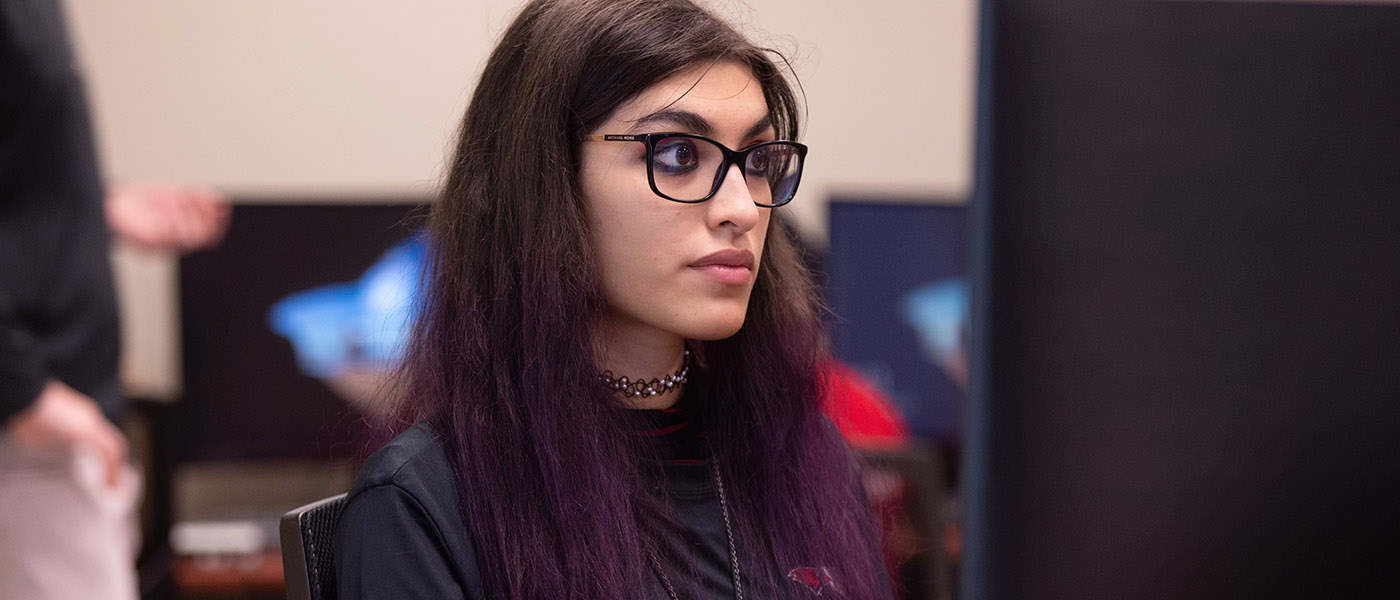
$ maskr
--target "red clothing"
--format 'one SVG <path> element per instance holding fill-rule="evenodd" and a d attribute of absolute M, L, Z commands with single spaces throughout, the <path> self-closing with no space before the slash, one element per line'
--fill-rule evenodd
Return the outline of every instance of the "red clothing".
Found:
<path fill-rule="evenodd" d="M 848 442 L 858 449 L 888 449 L 902 446 L 910 440 L 910 433 L 907 425 L 890 400 L 880 389 L 852 368 L 836 359 L 828 359 L 820 368 L 823 391 L 822 403 L 823 411 L 836 425 Z"/>

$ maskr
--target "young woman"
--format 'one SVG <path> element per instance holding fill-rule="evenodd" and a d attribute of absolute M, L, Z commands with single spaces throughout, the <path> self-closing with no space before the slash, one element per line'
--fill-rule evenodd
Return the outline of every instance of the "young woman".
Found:
<path fill-rule="evenodd" d="M 808 276 L 772 214 L 796 192 L 806 148 L 798 143 L 798 102 L 773 57 L 688 0 L 537 0 L 524 6 L 487 63 L 467 112 L 441 201 L 433 208 L 426 299 L 404 364 L 406 423 L 416 423 L 368 460 L 349 495 L 335 543 L 340 598 L 883 598 L 890 594 L 853 456 L 818 410 L 819 308 Z"/>

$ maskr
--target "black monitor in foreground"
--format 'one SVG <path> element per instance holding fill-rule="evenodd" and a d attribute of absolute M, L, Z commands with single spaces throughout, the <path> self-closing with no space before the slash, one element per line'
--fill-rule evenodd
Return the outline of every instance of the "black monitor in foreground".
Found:
<path fill-rule="evenodd" d="M 1400 560 L 1400 19 L 1395 3 L 999 0 L 984 2 L 976 196 L 973 206 L 972 377 L 965 442 L 963 599 L 1102 598 L 1397 598 Z"/>

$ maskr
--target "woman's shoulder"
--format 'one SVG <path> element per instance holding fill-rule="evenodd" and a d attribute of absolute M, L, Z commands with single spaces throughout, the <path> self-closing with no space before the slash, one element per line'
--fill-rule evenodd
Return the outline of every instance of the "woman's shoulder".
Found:
<path fill-rule="evenodd" d="M 420 424 L 400 434 L 366 460 L 348 494 L 335 537 L 336 566 L 340 598 L 380 598 L 384 597 L 483 598 L 472 546 L 458 509 L 460 496 L 442 439 L 428 425 Z"/>
<path fill-rule="evenodd" d="M 427 423 L 420 423 L 401 433 L 366 459 L 350 489 L 349 500 L 368 490 L 383 486 L 395 486 L 412 495 L 440 496 L 444 494 L 455 498 L 457 492 L 452 472 L 441 437 Z"/>

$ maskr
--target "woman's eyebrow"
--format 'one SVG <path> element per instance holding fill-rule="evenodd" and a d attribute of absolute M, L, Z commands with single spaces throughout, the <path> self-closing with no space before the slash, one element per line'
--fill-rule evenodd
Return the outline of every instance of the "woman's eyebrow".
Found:
<path fill-rule="evenodd" d="M 773 128 L 771 115 L 765 115 L 760 119 L 745 133 L 744 138 L 747 139 L 755 138 Z"/>
<path fill-rule="evenodd" d="M 633 125 L 633 131 L 640 131 L 658 123 L 664 123 L 676 126 L 687 132 L 709 137 L 714 135 L 714 127 L 707 120 L 695 113 L 689 111 L 677 109 L 664 109 L 637 119 Z M 746 139 L 757 137 L 772 128 L 772 120 L 770 115 L 766 114 L 746 130 L 743 136 Z"/>
<path fill-rule="evenodd" d="M 667 123 L 676 125 L 688 132 L 706 136 L 712 135 L 713 128 L 709 122 L 699 115 L 689 111 L 674 109 L 664 109 L 643 117 L 634 122 L 634 130 L 640 131 L 648 126 L 658 123 Z"/>

